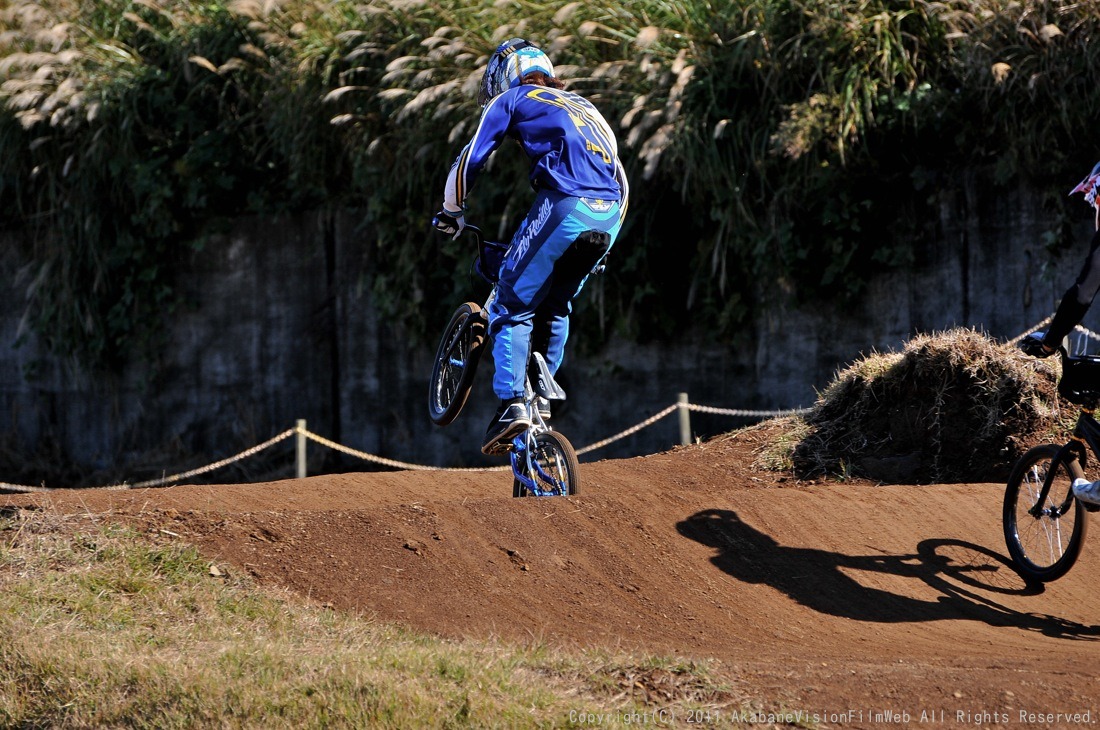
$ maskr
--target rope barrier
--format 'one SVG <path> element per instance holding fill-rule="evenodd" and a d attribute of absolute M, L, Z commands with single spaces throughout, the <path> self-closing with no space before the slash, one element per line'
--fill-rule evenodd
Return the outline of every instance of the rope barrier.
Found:
<path fill-rule="evenodd" d="M 256 454 L 288 438 L 296 433 L 297 429 L 291 428 L 268 440 L 234 455 L 208 465 L 167 477 L 139 482 L 132 484 L 124 483 L 99 487 L 106 490 L 124 490 L 162 486 L 218 469 Z M 31 493 L 56 491 L 56 488 L 27 486 L 0 482 L 0 491 L 10 491 L 22 493 Z"/>
<path fill-rule="evenodd" d="M 502 471 L 511 467 L 465 467 L 461 468 L 437 467 L 409 463 L 390 459 L 371 454 L 345 446 L 313 433 L 305 429 L 294 429 L 313 441 L 343 453 L 386 466 L 410 470 L 443 471 L 467 470 L 474 471 Z"/>
<path fill-rule="evenodd" d="M 1092 331 L 1080 325 L 1075 328 L 1082 332 L 1086 336 L 1093 340 L 1100 341 L 1100 334 Z"/>
<path fill-rule="evenodd" d="M 687 408 L 692 411 L 712 414 L 743 417 L 778 417 L 794 415 L 800 415 L 808 412 L 812 409 L 804 408 L 785 410 L 747 410 L 729 409 L 698 405 L 694 404 L 688 404 Z"/>
<path fill-rule="evenodd" d="M 281 433 L 264 442 L 232 456 L 202 467 L 165 477 L 133 483 L 123 483 L 98 488 L 109 490 L 121 490 L 157 487 L 172 484 L 185 479 L 210 472 L 257 454 L 295 435 L 300 435 L 319 444 L 342 453 L 374 463 L 398 469 L 432 471 L 480 471 L 489 472 L 510 470 L 510 466 L 485 467 L 439 467 L 411 463 L 387 458 L 349 447 L 314 433 L 301 426 L 296 426 Z M 636 425 L 576 451 L 578 456 L 591 452 L 634 434 L 654 424 L 677 410 L 682 404 L 673 404 Z M 717 408 L 686 403 L 688 409 L 700 412 L 743 417 L 768 417 L 801 413 L 807 409 L 766 411 L 760 410 L 744 410 Z M 57 488 L 23 485 L 0 482 L 0 492 L 37 493 L 56 491 Z"/>
<path fill-rule="evenodd" d="M 1053 320 L 1053 316 L 1049 316 L 1026 330 L 1021 334 L 1007 341 L 1007 345 L 1014 345 L 1030 334 L 1038 331 Z M 1082 333 L 1087 337 L 1096 341 L 1100 341 L 1100 334 L 1097 333 L 1079 324 L 1075 326 L 1074 330 Z"/>
<path fill-rule="evenodd" d="M 1053 320 L 1053 316 L 1049 316 L 1033 326 L 1029 328 L 1019 335 L 1007 341 L 1007 345 L 1014 345 L 1030 334 L 1049 324 Z"/>
<path fill-rule="evenodd" d="M 125 484 L 108 488 L 131 489 L 161 486 L 194 476 L 209 472 L 256 454 L 283 440 L 288 438 L 296 433 L 296 429 L 292 428 L 264 442 L 232 456 L 209 465 L 171 476 L 137 483 L 131 485 Z"/>
<path fill-rule="evenodd" d="M 130 484 L 126 483 L 101 487 L 101 489 L 118 490 L 134 489 L 164 486 L 178 481 L 210 472 L 254 455 L 294 435 L 300 435 L 319 444 L 348 455 L 385 466 L 408 470 L 443 471 L 483 471 L 488 472 L 509 470 L 509 466 L 491 467 L 438 467 L 410 463 L 379 456 L 343 445 L 314 433 L 298 425 L 281 433 L 264 442 L 232 456 L 202 467 L 170 476 Z M 723 408 L 680 402 L 669 406 L 631 427 L 602 440 L 575 451 L 578 456 L 586 454 L 634 434 L 654 424 L 680 409 L 703 413 L 736 417 L 764 418 L 800 415 L 809 412 L 808 408 L 780 410 L 752 410 Z M 0 492 L 37 493 L 56 491 L 54 487 L 22 485 L 0 482 Z M 1012 345 L 1051 322 L 1054 317 L 1048 317 L 1006 343 Z M 1075 328 L 1092 339 L 1100 341 L 1100 335 L 1079 325 Z"/>
<path fill-rule="evenodd" d="M 673 404 L 642 422 L 632 427 L 599 442 L 590 445 L 575 451 L 578 456 L 595 450 L 627 436 L 631 435 L 660 420 L 678 409 L 678 404 Z"/>
<path fill-rule="evenodd" d="M 0 482 L 0 491 L 8 491 L 20 493 L 33 493 L 54 491 L 50 488 L 46 487 L 38 487 L 25 485 L 9 484 L 11 483 Z"/>

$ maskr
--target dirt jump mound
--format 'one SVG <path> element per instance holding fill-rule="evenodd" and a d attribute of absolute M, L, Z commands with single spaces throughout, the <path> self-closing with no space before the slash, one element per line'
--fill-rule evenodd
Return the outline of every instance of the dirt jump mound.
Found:
<path fill-rule="evenodd" d="M 954 483 L 968 481 L 996 481 L 1004 477 L 1017 457 L 1042 437 L 1061 430 L 1060 419 L 1067 415 L 1055 389 L 1060 366 L 1056 358 L 1043 361 L 1025 356 L 1013 346 L 997 343 L 974 330 L 958 329 L 938 334 L 917 336 L 899 353 L 867 355 L 839 373 L 804 420 L 805 434 L 794 449 L 791 460 L 797 473 L 805 477 L 833 474 L 862 477 L 890 483 Z"/>

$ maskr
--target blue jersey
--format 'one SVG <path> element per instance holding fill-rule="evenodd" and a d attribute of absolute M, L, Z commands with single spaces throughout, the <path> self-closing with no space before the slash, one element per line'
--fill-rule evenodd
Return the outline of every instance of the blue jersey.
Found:
<path fill-rule="evenodd" d="M 522 85 L 503 92 L 490 101 L 485 108 L 474 136 L 461 152 L 450 170 L 445 191 L 444 209 L 462 210 L 469 191 L 492 152 L 497 149 L 506 137 L 512 137 L 521 144 L 531 164 L 530 180 L 533 188 L 553 190 L 566 195 L 618 202 L 625 213 L 627 190 L 626 178 L 618 158 L 616 139 L 605 119 L 589 101 L 574 93 L 537 85 Z"/>

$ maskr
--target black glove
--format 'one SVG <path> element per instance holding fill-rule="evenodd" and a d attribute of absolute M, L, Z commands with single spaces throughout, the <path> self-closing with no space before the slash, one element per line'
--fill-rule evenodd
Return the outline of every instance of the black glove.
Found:
<path fill-rule="evenodd" d="M 452 239 L 456 239 L 465 227 L 464 212 L 460 211 L 456 212 L 450 212 L 445 209 L 441 209 L 432 219 L 432 226 L 438 230 L 444 233 L 452 236 Z"/>
<path fill-rule="evenodd" d="M 1044 358 L 1048 357 L 1056 352 L 1056 349 L 1047 349 L 1043 342 L 1045 333 L 1040 332 L 1036 332 L 1029 335 L 1019 342 L 1019 348 L 1025 354 L 1033 357 Z"/>

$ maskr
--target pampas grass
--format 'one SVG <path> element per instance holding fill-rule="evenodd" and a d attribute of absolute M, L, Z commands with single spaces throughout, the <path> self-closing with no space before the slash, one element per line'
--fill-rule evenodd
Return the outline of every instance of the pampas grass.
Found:
<path fill-rule="evenodd" d="M 629 333 L 644 325 L 659 337 L 694 322 L 731 336 L 775 290 L 832 298 L 856 295 L 874 272 L 909 261 L 912 235 L 935 202 L 919 181 L 935 180 L 948 195 L 957 170 L 992 166 L 996 181 L 1027 181 L 1052 192 L 1052 239 L 1059 239 L 1065 180 L 1079 175 L 1076 140 L 1087 139 L 1100 102 L 1093 80 L 1100 69 L 1100 9 L 1093 5 L 983 0 L 823 3 L 812 0 L 743 0 L 722 4 L 652 0 L 617 4 L 390 0 L 181 0 L 8 2 L 0 11 L 0 194 L 6 202 L 0 224 L 30 230 L 33 260 L 48 283 L 30 294 L 34 325 L 54 349 L 94 364 L 148 347 L 174 296 L 171 259 L 189 247 L 210 220 L 239 213 L 304 210 L 324 205 L 362 206 L 382 261 L 372 286 L 384 311 L 417 331 L 439 313 L 404 306 L 410 296 L 444 301 L 459 285 L 430 264 L 419 225 L 438 204 L 442 176 L 477 121 L 476 91 L 487 58 L 499 41 L 520 34 L 547 48 L 567 86 L 593 99 L 616 129 L 635 195 L 626 231 L 634 254 L 620 258 L 608 280 L 608 316 Z M 489 230 L 510 231 L 527 205 L 523 161 L 501 153 L 497 173 L 480 181 L 471 212 Z M 678 283 L 669 287 L 637 287 L 657 273 Z M 441 243 L 445 259 L 465 253 Z"/>

